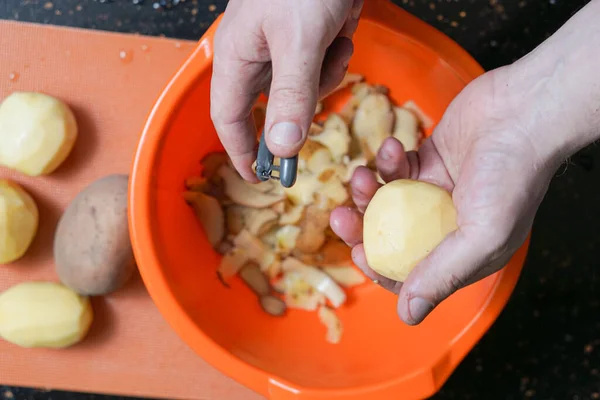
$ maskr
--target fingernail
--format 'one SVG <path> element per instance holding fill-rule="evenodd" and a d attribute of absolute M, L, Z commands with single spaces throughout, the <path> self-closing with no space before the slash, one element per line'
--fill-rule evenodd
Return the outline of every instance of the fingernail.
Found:
<path fill-rule="evenodd" d="M 273 126 L 270 131 L 269 136 L 270 141 L 278 145 L 285 146 L 291 146 L 296 144 L 301 141 L 302 137 L 302 132 L 298 125 L 294 123 L 288 122 L 280 122 Z"/>
<path fill-rule="evenodd" d="M 433 310 L 434 306 L 432 303 L 422 298 L 416 297 L 411 299 L 409 303 L 409 310 L 412 321 L 415 324 L 420 322 Z"/>
<path fill-rule="evenodd" d="M 349 67 L 349 63 L 352 57 L 354 52 L 354 48 L 352 46 L 352 51 L 346 57 L 342 63 L 344 69 L 346 69 Z"/>

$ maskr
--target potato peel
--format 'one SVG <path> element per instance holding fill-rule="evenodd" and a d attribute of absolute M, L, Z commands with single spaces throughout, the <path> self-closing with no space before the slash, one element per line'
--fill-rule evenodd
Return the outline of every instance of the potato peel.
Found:
<path fill-rule="evenodd" d="M 226 165 L 229 163 L 229 159 L 226 153 L 222 152 L 214 152 L 210 153 L 201 160 L 202 170 L 202 177 L 209 179 L 213 179 L 222 165 Z"/>
<path fill-rule="evenodd" d="M 360 74 L 347 72 L 340 83 L 331 93 L 332 94 L 354 84 L 361 82 L 364 80 L 364 76 Z"/>
<path fill-rule="evenodd" d="M 341 322 L 333 310 L 326 306 L 321 306 L 318 311 L 318 315 L 321 322 L 327 329 L 326 338 L 327 342 L 332 344 L 336 344 L 340 342 L 343 331 L 343 327 Z"/>
<path fill-rule="evenodd" d="M 186 191 L 188 192 L 184 192 L 184 197 L 187 203 L 191 205 L 197 217 L 201 224 L 210 244 L 214 249 L 222 241 L 225 235 L 225 216 L 222 208 L 218 200 L 201 192 Z"/>
<path fill-rule="evenodd" d="M 358 157 L 348 161 L 346 164 L 346 173 L 342 180 L 345 183 L 350 182 L 351 179 L 356 169 L 361 166 L 367 166 L 368 162 L 368 160 L 364 157 Z"/>
<path fill-rule="evenodd" d="M 314 194 L 321 188 L 322 184 L 314 174 L 303 172 L 298 172 L 297 182 L 292 187 L 284 189 L 285 196 L 295 205 L 309 205 L 313 203 L 315 198 Z"/>
<path fill-rule="evenodd" d="M 329 275 L 339 284 L 344 288 L 348 288 L 362 284 L 367 281 L 366 280 L 365 276 L 353 266 L 348 266 L 344 267 L 326 267 L 322 270 Z"/>
<path fill-rule="evenodd" d="M 300 204 L 301 205 L 295 205 L 291 206 L 289 210 L 285 212 L 281 213 L 279 220 L 279 225 L 294 225 L 298 223 L 302 218 L 305 209 L 304 205 Z"/>
<path fill-rule="evenodd" d="M 420 138 L 419 122 L 415 114 L 411 111 L 405 108 L 398 107 L 394 107 L 395 121 L 393 136 L 402 143 L 405 151 L 412 151 L 417 150 Z"/>
<path fill-rule="evenodd" d="M 328 239 L 318 253 L 306 254 L 301 252 L 293 253 L 293 255 L 306 264 L 313 265 L 317 265 L 323 267 L 343 267 L 352 265 L 351 248 L 337 238 L 333 239 Z"/>
<path fill-rule="evenodd" d="M 349 185 L 356 168 L 363 166 L 373 171 L 378 182 L 384 183 L 375 168 L 374 158 L 385 138 L 393 136 L 401 142 L 407 151 L 417 150 L 423 135 L 423 130 L 433 126 L 432 122 L 412 100 L 398 106 L 390 100 L 388 87 L 365 82 L 363 75 L 347 73 L 339 86 L 330 93 L 350 87 L 350 98 L 338 113 L 323 114 L 325 103 L 318 101 L 305 145 L 299 153 L 297 181 L 292 187 L 286 188 L 274 180 L 253 184 L 242 179 L 224 153 L 214 153 L 203 159 L 202 177 L 192 177 L 186 180 L 186 190 L 200 192 L 218 199 L 224 211 L 225 236 L 215 247 L 223 256 L 217 273 L 225 284 L 236 275 L 256 293 L 262 308 L 271 315 L 281 316 L 290 308 L 317 312 L 320 320 L 327 328 L 326 340 L 330 343 L 339 343 L 343 332 L 341 322 L 333 309 L 341 306 L 346 300 L 345 290 L 366 282 L 366 277 L 353 265 L 350 248 L 333 231 L 329 225 L 330 211 L 339 206 L 354 207 Z M 252 112 L 255 118 L 258 136 L 264 122 L 266 103 L 257 104 Z M 281 161 L 276 157 L 273 164 L 277 164 Z"/>
<path fill-rule="evenodd" d="M 308 136 L 318 135 L 319 134 L 323 131 L 323 127 L 320 125 L 314 122 L 312 122 L 309 128 Z"/>
<path fill-rule="evenodd" d="M 225 254 L 221 259 L 218 270 L 219 277 L 225 282 L 226 282 L 237 274 L 240 270 L 250 259 L 248 253 L 242 248 L 234 247 L 231 251 Z"/>
<path fill-rule="evenodd" d="M 252 211 L 248 212 L 245 221 L 245 226 L 251 234 L 257 236 L 261 235 L 265 233 L 272 227 L 277 223 L 279 215 L 273 210 L 268 208 L 266 209 L 247 209 Z"/>
<path fill-rule="evenodd" d="M 392 135 L 394 119 L 391 103 L 386 95 L 379 93 L 374 93 L 366 96 L 360 103 L 354 119 L 352 123 L 352 130 L 361 146 L 363 152 L 368 161 L 374 159 L 381 145 L 386 138 Z"/>
<path fill-rule="evenodd" d="M 269 295 L 260 297 L 260 304 L 264 311 L 268 314 L 274 316 L 283 316 L 287 308 L 285 302 L 277 297 Z"/>
<path fill-rule="evenodd" d="M 237 172 L 227 165 L 221 165 L 217 172 L 218 175 L 224 180 L 225 188 L 225 192 L 230 199 L 235 203 L 241 205 L 254 208 L 265 208 L 283 200 L 285 196 L 263 193 L 254 189 L 249 185 L 239 176 Z"/>
<path fill-rule="evenodd" d="M 348 200 L 350 196 L 348 190 L 336 176 L 335 178 L 328 180 L 323 186 L 319 192 L 319 195 L 327 197 L 330 200 L 331 204 L 329 208 L 332 209 L 344 203 Z"/>
<path fill-rule="evenodd" d="M 298 238 L 301 233 L 301 228 L 297 226 L 291 225 L 285 225 L 280 228 L 276 231 L 277 245 L 277 250 L 287 253 L 291 252 L 296 246 Z"/>
<path fill-rule="evenodd" d="M 423 110 L 413 101 L 409 100 L 402 105 L 402 107 L 411 111 L 417 116 L 421 127 L 425 129 L 429 129 L 433 127 L 433 122 L 431 118 L 425 114 Z"/>
<path fill-rule="evenodd" d="M 331 277 L 321 270 L 315 267 L 309 266 L 292 257 L 287 257 L 282 263 L 282 267 L 283 271 L 297 271 L 302 279 L 316 290 L 324 294 L 334 308 L 340 307 L 346 300 L 346 294 L 341 288 Z"/>
<path fill-rule="evenodd" d="M 248 230 L 244 229 L 234 238 L 234 245 L 236 249 L 242 249 L 247 255 L 249 260 L 255 261 L 263 271 L 268 269 L 272 263 L 276 262 L 276 257 L 275 253 L 266 247 L 263 242 L 249 232 Z"/>
<path fill-rule="evenodd" d="M 299 166 L 302 162 L 302 169 L 306 170 L 314 174 L 317 174 L 333 163 L 333 157 L 329 150 L 323 145 L 314 141 L 308 140 L 299 154 Z"/>
<path fill-rule="evenodd" d="M 253 292 L 259 296 L 264 296 L 270 294 L 270 285 L 268 279 L 257 264 L 250 262 L 245 265 L 239 272 L 240 277 L 244 282 Z"/>
<path fill-rule="evenodd" d="M 314 205 L 312 205 L 306 208 L 305 216 L 303 218 L 300 224 L 301 232 L 296 241 L 296 249 L 305 253 L 313 253 L 318 251 L 325 242 L 326 238 L 324 233 L 326 228 L 329 226 L 329 212 L 321 209 Z"/>
<path fill-rule="evenodd" d="M 325 123 L 323 131 L 320 133 L 309 137 L 309 140 L 319 143 L 326 147 L 329 151 L 335 162 L 339 163 L 342 159 L 349 151 L 351 140 L 348 128 L 344 120 L 337 114 L 331 114 Z"/>
<path fill-rule="evenodd" d="M 288 271 L 283 274 L 282 278 L 275 282 L 273 286 L 278 292 L 283 294 L 286 305 L 290 308 L 300 309 L 310 311 L 315 311 L 320 306 L 326 304 L 326 299 L 325 295 L 314 288 L 302 278 L 302 274 L 297 271 Z"/>

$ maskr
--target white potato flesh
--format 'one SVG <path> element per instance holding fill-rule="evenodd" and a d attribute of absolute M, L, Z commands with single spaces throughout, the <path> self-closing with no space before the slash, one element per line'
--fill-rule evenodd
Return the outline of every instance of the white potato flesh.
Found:
<path fill-rule="evenodd" d="M 78 134 L 78 129 L 75 117 L 69 107 L 61 101 L 51 96 L 39 93 L 27 92 L 16 92 L 7 97 L 0 106 L 0 164 L 31 176 L 36 176 L 50 174 L 66 159 L 73 147 Z"/>
<path fill-rule="evenodd" d="M 457 229 L 456 212 L 451 196 L 447 191 L 433 184 L 412 180 L 404 179 L 391 182 L 380 188 L 370 202 L 364 215 L 363 242 L 367 262 L 372 269 L 383 276 L 394 280 L 403 282 L 416 265 L 421 261 L 451 232 Z"/>
<path fill-rule="evenodd" d="M 361 147 L 364 154 L 368 160 L 374 159 L 379 149 L 386 138 L 392 136 L 392 132 L 395 118 L 390 100 L 386 95 L 379 93 L 374 93 L 368 95 L 361 101 L 352 124 L 352 130 Z"/>
<path fill-rule="evenodd" d="M 28 348 L 64 348 L 75 344 L 82 340 L 88 331 L 93 319 L 93 313 L 89 298 L 81 296 L 65 286 L 51 282 L 24 282 L 11 287 L 0 295 L 0 337 L 11 343 Z"/>
<path fill-rule="evenodd" d="M 4 264 L 12 262 L 22 257 L 28 249 L 37 233 L 39 221 L 39 214 L 37 205 L 33 199 L 22 187 L 15 183 L 7 180 L 0 180 L 0 264 Z"/>
<path fill-rule="evenodd" d="M 394 107 L 395 121 L 393 136 L 402 143 L 405 151 L 413 151 L 418 149 L 420 137 L 419 126 L 419 122 L 416 115 L 411 111 L 407 109 L 399 107 Z"/>

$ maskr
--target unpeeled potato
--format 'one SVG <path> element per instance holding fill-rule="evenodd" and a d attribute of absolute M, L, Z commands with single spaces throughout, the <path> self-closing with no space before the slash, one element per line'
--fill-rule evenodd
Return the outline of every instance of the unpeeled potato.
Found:
<path fill-rule="evenodd" d="M 75 117 L 67 105 L 54 97 L 40 93 L 26 92 L 15 92 L 6 98 L 0 106 L 0 164 L 31 176 L 36 176 L 50 174 L 63 162 L 72 150 L 78 134 L 78 129 Z"/>
<path fill-rule="evenodd" d="M 31 348 L 64 348 L 74 345 L 84 338 L 90 328 L 93 318 L 93 312 L 89 299 L 81 296 L 61 284 L 50 282 L 25 282 L 11 287 L 0 295 L 0 336 L 7 341 L 22 347 Z"/>
<path fill-rule="evenodd" d="M 30 246 L 38 230 L 39 218 L 39 214 L 37 206 L 32 197 L 20 186 L 16 183 L 6 180 L 0 180 L 0 264 L 10 263 L 22 257 L 26 252 Z"/>
<path fill-rule="evenodd" d="M 456 212 L 451 196 L 447 191 L 433 184 L 414 180 L 404 179 L 391 182 L 381 187 L 373 197 L 364 214 L 363 243 L 367 262 L 372 269 L 381 275 L 394 280 L 403 282 L 415 266 L 422 260 L 451 232 L 457 229 Z"/>
<path fill-rule="evenodd" d="M 124 285 L 130 278 L 135 269 L 135 262 L 129 235 L 127 211 L 128 175 L 115 174 L 97 180 L 80 192 L 70 204 L 58 223 L 54 244 L 54 255 L 57 273 L 64 284 L 82 295 L 105 295 L 115 291 Z"/>

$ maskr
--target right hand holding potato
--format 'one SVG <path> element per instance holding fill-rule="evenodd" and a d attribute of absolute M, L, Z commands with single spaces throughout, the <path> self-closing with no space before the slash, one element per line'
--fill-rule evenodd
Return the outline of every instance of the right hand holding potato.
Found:
<path fill-rule="evenodd" d="M 600 67 L 600 57 L 594 50 L 598 43 L 591 38 L 600 38 L 600 26 L 595 23 L 600 12 L 600 0 L 595 0 L 586 6 L 552 37 L 530 54 L 514 64 L 488 72 L 469 84 L 452 102 L 432 134 L 417 151 L 406 152 L 400 142 L 393 138 L 386 139 L 377 155 L 377 169 L 385 182 L 408 178 L 432 183 L 452 193 L 457 227 L 415 265 L 403 282 L 392 280 L 376 273 L 369 267 L 363 244 L 363 214 L 380 185 L 371 171 L 365 168 L 357 168 L 351 181 L 352 193 L 356 208 L 337 208 L 331 215 L 331 227 L 352 249 L 353 260 L 367 275 L 398 295 L 398 313 L 404 322 L 417 325 L 441 302 L 457 290 L 497 271 L 504 266 L 525 240 L 532 226 L 534 217 L 555 171 L 563 160 L 599 138 L 600 106 L 600 89 L 597 72 Z M 387 208 L 416 201 L 397 198 L 388 201 Z M 409 234 L 410 230 L 397 229 L 392 226 L 387 232 Z M 398 211 L 387 214 L 393 217 Z"/>
<path fill-rule="evenodd" d="M 297 155 L 304 143 L 314 114 L 318 98 L 332 91 L 343 79 L 353 50 L 352 37 L 357 26 L 363 0 L 338 0 L 334 1 L 318 0 L 285 0 L 274 2 L 259 0 L 230 0 L 214 39 L 215 47 L 213 73 L 211 88 L 211 117 L 221 140 L 234 165 L 243 178 L 251 182 L 258 182 L 251 168 L 256 158 L 257 137 L 251 116 L 251 108 L 262 91 L 269 96 L 265 125 L 267 146 L 274 155 L 280 157 L 291 157 Z"/>
<path fill-rule="evenodd" d="M 516 130 L 518 114 L 510 107 L 506 92 L 494 90 L 495 79 L 504 79 L 506 70 L 485 75 L 468 86 L 452 103 L 432 135 L 421 146 L 418 151 L 405 152 L 401 143 L 394 138 L 387 138 L 377 154 L 376 164 L 382 179 L 387 182 L 408 178 L 432 183 L 451 192 L 456 214 L 457 229 L 451 232 L 409 272 L 407 278 L 396 281 L 378 274 L 369 267 L 365 253 L 374 252 L 376 261 L 379 249 L 365 249 L 363 242 L 363 214 L 380 185 L 371 171 L 363 167 L 356 170 L 351 181 L 352 193 L 356 208 L 341 207 L 333 211 L 331 218 L 332 229 L 352 248 L 353 262 L 371 278 L 398 295 L 398 313 L 403 321 L 409 324 L 418 324 L 441 302 L 460 288 L 484 278 L 502 268 L 527 237 L 538 207 L 546 191 L 550 180 L 560 161 L 556 158 L 540 154 L 533 141 L 531 132 Z M 394 209 L 376 211 L 391 219 L 403 203 L 400 194 L 386 204 L 378 202 L 377 206 Z M 399 233 L 403 235 L 419 234 L 409 229 L 400 229 L 394 225 L 407 223 L 401 218 L 387 222 L 388 232 L 382 232 L 383 236 Z M 400 267 L 411 255 L 412 249 L 405 249 L 401 257 L 388 257 L 391 269 Z M 403 237 L 389 240 L 411 246 L 422 246 Z M 430 217 L 435 221 L 422 220 L 423 225 L 442 225 L 433 211 Z M 405 277 L 407 271 L 397 271 L 393 276 Z M 403 212 L 411 217 L 410 203 Z"/>

